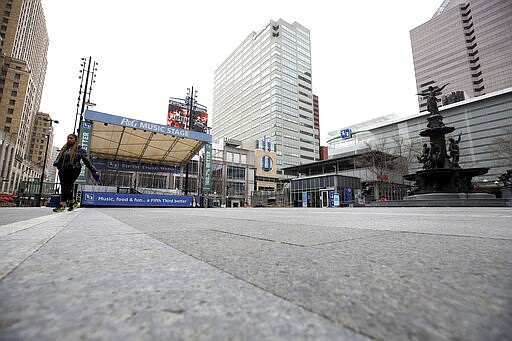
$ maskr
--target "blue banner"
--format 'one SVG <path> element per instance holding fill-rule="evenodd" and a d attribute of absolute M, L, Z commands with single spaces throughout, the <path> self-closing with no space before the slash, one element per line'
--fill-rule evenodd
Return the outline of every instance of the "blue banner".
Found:
<path fill-rule="evenodd" d="M 86 206 L 112 206 L 135 207 L 200 207 L 200 198 L 195 196 L 173 196 L 161 195 L 139 194 L 106 193 L 106 192 L 83 192 L 81 205 Z"/>
<path fill-rule="evenodd" d="M 352 193 L 352 189 L 350 188 L 344 188 L 343 191 L 343 196 L 344 196 L 343 200 L 346 201 L 352 201 L 353 199 Z"/>
<path fill-rule="evenodd" d="M 137 129 L 150 131 L 158 133 L 181 137 L 193 139 L 210 143 L 212 142 L 212 136 L 208 134 L 174 127 L 130 118 L 112 115 L 100 112 L 90 110 L 86 110 L 84 117 L 87 120 L 94 121 Z"/>
<path fill-rule="evenodd" d="M 334 190 L 330 190 L 329 193 L 329 199 L 330 197 L 329 203 L 329 207 L 334 207 L 334 198 L 335 192 Z"/>
<path fill-rule="evenodd" d="M 170 173 L 179 174 L 181 169 L 177 166 L 170 166 L 153 164 L 132 162 L 130 161 L 115 160 L 100 158 L 94 158 L 92 161 L 95 166 L 98 170 L 103 170 L 124 171 L 131 172 L 135 171 L 151 173 Z"/>
<path fill-rule="evenodd" d="M 89 149 L 91 141 L 90 142 L 91 136 L 91 122 L 82 121 L 80 122 L 79 143 L 86 152 L 86 156 L 89 158 L 90 154 Z M 77 184 L 86 184 L 88 175 L 89 171 L 88 168 L 84 166 L 81 169 L 80 175 L 76 181 Z"/>

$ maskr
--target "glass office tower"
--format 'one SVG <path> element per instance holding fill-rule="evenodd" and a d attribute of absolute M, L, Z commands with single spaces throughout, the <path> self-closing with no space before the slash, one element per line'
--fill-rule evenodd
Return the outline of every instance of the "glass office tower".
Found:
<path fill-rule="evenodd" d="M 431 85 L 441 86 L 450 83 L 443 91 L 443 104 L 447 104 L 512 87 L 512 0 L 474 0 L 470 1 L 452 0 L 445 0 L 430 20 L 414 29 L 410 33 L 416 78 L 417 92 L 423 91 Z M 426 110 L 426 104 L 424 99 L 420 99 L 420 111 Z"/>
<path fill-rule="evenodd" d="M 240 141 L 244 149 L 261 149 L 263 145 L 268 146 L 277 154 L 276 167 L 279 176 L 282 168 L 318 160 L 319 152 L 319 133 L 314 124 L 310 38 L 309 30 L 296 22 L 291 24 L 281 20 L 271 21 L 258 32 L 252 32 L 229 56 L 215 71 L 212 118 L 212 135 L 215 140 L 234 139 Z"/>

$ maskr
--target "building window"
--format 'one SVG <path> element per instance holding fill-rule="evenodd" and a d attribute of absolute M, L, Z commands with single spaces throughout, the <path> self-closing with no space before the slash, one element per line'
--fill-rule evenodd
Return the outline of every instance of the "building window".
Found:
<path fill-rule="evenodd" d="M 21 74 L 15 73 L 14 79 L 16 80 L 20 80 L 21 76 Z"/>
<path fill-rule="evenodd" d="M 12 115 L 14 113 L 14 109 L 13 108 L 9 108 L 7 112 L 8 114 Z"/>
<path fill-rule="evenodd" d="M 234 182 L 230 182 L 227 189 L 228 193 L 226 194 L 231 195 L 245 195 L 245 184 L 243 183 Z"/>
<path fill-rule="evenodd" d="M 245 179 L 245 169 L 241 167 L 229 166 L 227 168 L 227 178 L 230 179 Z"/>
<path fill-rule="evenodd" d="M 9 101 L 9 105 L 15 105 L 16 101 L 12 99 L 10 100 Z"/>
<path fill-rule="evenodd" d="M 19 83 L 17 82 L 13 82 L 13 87 L 14 89 L 18 89 L 19 87 Z"/>
<path fill-rule="evenodd" d="M 5 123 L 12 123 L 12 118 L 11 117 L 7 117 L 5 120 Z"/>
<path fill-rule="evenodd" d="M 12 91 L 11 94 L 11 96 L 16 97 L 17 95 L 17 91 Z"/>

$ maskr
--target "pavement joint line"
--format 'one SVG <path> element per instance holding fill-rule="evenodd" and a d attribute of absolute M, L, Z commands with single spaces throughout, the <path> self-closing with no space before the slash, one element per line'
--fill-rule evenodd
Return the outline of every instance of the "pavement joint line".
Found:
<path fill-rule="evenodd" d="M 474 213 L 476 214 L 467 214 L 466 212 L 463 214 L 457 214 L 457 212 L 448 211 L 446 212 L 435 212 L 436 216 L 456 217 L 457 219 L 462 216 L 468 218 L 484 218 L 488 216 L 480 214 Z M 365 210 L 365 215 L 374 215 L 379 216 L 377 215 L 391 216 L 395 216 L 398 214 L 395 212 L 377 212 L 369 210 Z M 412 216 L 416 217 L 421 216 L 431 217 L 433 213 L 405 213 L 401 212 L 399 216 Z M 340 214 L 342 215 L 346 214 L 355 215 L 359 215 L 361 212 L 348 211 L 344 211 L 340 210 L 335 212 L 326 212 L 329 214 Z M 498 216 L 501 217 L 512 217 L 511 215 Z M 510 208 L 504 208 L 508 210 Z"/>
<path fill-rule="evenodd" d="M 225 219 L 235 221 L 253 222 L 268 223 L 279 223 L 282 221 L 278 220 L 251 219 L 228 217 L 223 218 Z M 462 216 L 466 218 L 472 218 L 485 217 L 482 215 L 476 214 L 472 215 L 463 214 L 465 215 L 457 216 L 454 218 L 458 219 Z M 422 216 L 431 217 L 431 214 L 417 214 L 401 213 L 401 215 L 408 216 L 408 215 L 415 216 Z M 390 213 L 371 212 L 372 214 L 381 215 L 388 215 L 394 217 L 397 213 L 388 212 Z M 445 215 L 445 213 L 447 217 L 453 217 L 453 212 L 444 213 L 442 212 L 437 212 L 436 215 Z M 383 231 L 398 232 L 402 231 L 391 230 L 387 230 L 367 228 L 362 229 L 368 230 Z M 331 226 L 334 227 L 350 229 L 355 229 L 360 230 L 361 228 L 357 228 L 349 226 Z M 324 226 L 320 224 L 318 225 L 312 224 L 303 224 L 303 226 Z M 508 218 L 508 216 L 498 216 L 498 218 Z M 405 232 L 416 233 L 413 231 L 403 231 Z M 448 235 L 440 233 L 439 235 Z M 301 224 L 296 225 L 301 227 Z M 334 213 L 340 213 L 338 212 L 331 212 Z M 495 239 L 501 239 L 500 237 Z M 432 233 L 433 235 L 436 233 Z"/>
<path fill-rule="evenodd" d="M 448 237 L 467 238 L 471 238 L 487 240 L 495 240 L 508 241 L 512 241 L 512 239 L 510 238 L 506 238 L 488 237 L 469 235 L 452 234 L 440 233 L 425 232 L 411 231 L 403 231 L 405 230 L 400 231 L 384 230 L 382 231 L 387 231 L 400 233 L 411 234 L 425 235 L 438 236 Z"/>
<path fill-rule="evenodd" d="M 353 238 L 326 242 L 314 244 L 313 244 L 308 247 L 314 247 L 328 245 L 347 242 L 372 238 L 377 238 L 384 237 L 388 235 L 387 233 L 379 233 L 372 235 L 368 236 L 364 236 Z M 385 230 L 385 232 L 398 232 L 396 231 L 391 231 Z"/>
<path fill-rule="evenodd" d="M 334 241 L 320 243 L 312 244 L 298 244 L 289 242 L 281 241 L 265 238 L 234 233 L 232 232 L 213 229 L 209 230 L 213 231 L 237 236 L 264 241 L 287 245 L 301 247 L 305 248 L 308 247 L 314 247 L 333 244 L 365 239 L 371 238 L 375 238 L 384 237 L 388 233 L 376 233 L 375 235 L 346 239 Z M 397 231 L 391 231 L 385 230 L 385 232 L 399 232 Z M 379 230 L 375 230 L 376 232 Z"/>
<path fill-rule="evenodd" d="M 236 233 L 232 232 L 215 229 L 211 229 L 210 231 L 214 231 L 216 232 L 228 234 L 254 239 L 276 243 L 300 247 L 313 247 L 326 245 L 346 242 L 370 238 L 375 238 L 385 236 L 385 232 L 399 232 L 401 231 L 383 230 L 376 230 L 368 229 L 377 233 L 370 236 L 366 236 L 354 238 L 326 242 L 314 244 L 299 244 L 271 239 L 241 234 Z M 341 227 L 344 228 L 353 229 L 355 228 L 349 227 Z"/>
<path fill-rule="evenodd" d="M 187 253 L 186 251 L 176 247 L 176 246 L 168 244 L 155 238 L 149 235 L 147 236 L 151 238 L 188 256 L 193 258 L 226 274 L 255 288 L 275 297 L 312 314 L 343 328 L 351 331 L 356 334 L 366 337 L 372 340 L 375 340 L 375 337 L 360 330 L 357 330 L 350 325 L 346 325 L 337 320 L 334 319 L 313 309 L 294 301 L 293 301 L 286 297 L 278 294 L 274 292 L 270 291 L 264 287 L 257 284 L 249 281 L 244 278 L 239 276 L 234 273 L 228 271 L 214 264 L 208 262 L 192 254 Z M 229 232 L 224 232 L 230 234 L 237 235 Z M 213 230 L 219 232 L 223 232 L 225 231 L 221 231 Z M 240 235 L 244 237 L 248 236 Z"/>
<path fill-rule="evenodd" d="M 288 242 L 274 240 L 272 239 L 265 238 L 240 234 L 227 231 L 225 231 L 214 229 L 209 230 L 211 231 L 233 235 L 247 238 L 251 239 L 255 239 L 274 243 L 294 246 L 301 247 L 306 247 L 306 245 L 300 244 L 296 244 Z"/>

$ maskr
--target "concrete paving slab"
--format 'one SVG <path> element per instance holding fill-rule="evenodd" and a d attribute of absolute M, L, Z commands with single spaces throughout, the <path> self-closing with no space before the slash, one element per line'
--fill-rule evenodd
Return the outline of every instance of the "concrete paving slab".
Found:
<path fill-rule="evenodd" d="M 512 210 L 495 208 L 379 208 L 326 209 L 158 209 L 83 208 L 37 220 L 19 217 L 20 221 L 0 226 L 0 260 L 3 275 L 0 280 L 0 339 L 151 339 L 320 340 L 369 339 L 382 340 L 441 339 L 512 339 Z"/>
<path fill-rule="evenodd" d="M 123 218 L 132 220 L 132 225 L 161 241 L 233 275 L 325 317 L 334 322 L 376 339 L 455 339 L 463 337 L 471 340 L 512 338 L 511 328 L 512 322 L 512 244 L 510 238 L 510 210 L 436 211 L 437 215 L 426 215 L 422 209 L 405 209 L 390 211 L 359 209 L 332 212 L 291 210 L 268 210 L 264 215 L 256 216 L 251 212 L 224 210 L 215 211 L 209 219 L 199 218 L 196 230 L 181 229 L 180 222 L 191 221 L 193 211 L 186 211 L 173 221 L 174 225 L 158 224 L 137 224 L 128 214 Z M 121 211 L 115 211 L 118 218 L 123 219 Z M 154 210 L 152 216 L 158 218 L 159 212 Z M 351 228 L 341 227 L 352 221 Z M 285 220 L 283 214 L 287 214 L 291 217 Z"/>
<path fill-rule="evenodd" d="M 489 240 L 447 236 L 441 243 L 436 236 L 418 234 L 389 232 L 384 235 L 362 239 L 349 239 L 340 242 L 308 248 L 223 234 L 203 231 L 192 236 L 186 236 L 169 233 L 151 234 L 156 238 L 244 280 L 359 332 L 382 340 L 397 339 L 397 335 L 421 339 L 430 338 L 455 339 L 469 332 L 475 340 L 484 339 L 490 335 L 499 338 L 512 336 L 508 326 L 512 325 L 512 274 L 510 270 L 510 242 L 505 240 Z"/>
<path fill-rule="evenodd" d="M 76 212 L 62 214 L 61 219 L 71 218 L 59 232 L 49 239 L 0 281 L 0 339 L 34 340 L 79 339 L 102 339 L 123 340 L 128 339 L 157 340 L 172 339 L 195 340 L 330 339 L 364 340 L 365 337 L 302 307 L 291 303 L 275 295 L 183 253 L 106 214 L 93 209 L 81 209 Z M 21 234 L 29 231 L 24 230 L 3 238 L 4 246 L 10 243 L 17 244 L 27 239 Z M 35 234 L 52 235 L 47 226 L 36 225 L 29 230 Z"/>
<path fill-rule="evenodd" d="M 315 227 L 341 227 L 362 229 L 430 233 L 442 235 L 454 235 L 512 239 L 512 208 L 429 208 L 344 208 L 328 209 L 304 208 L 286 209 L 282 208 L 262 209 L 200 209 L 192 211 L 187 210 L 181 211 L 179 215 L 168 214 L 166 209 L 151 209 L 151 215 L 157 223 L 148 225 L 146 216 L 143 212 L 136 210 L 123 210 L 109 211 L 120 219 L 129 219 L 134 225 L 153 230 L 173 228 L 178 229 L 205 229 L 225 228 L 232 226 L 242 230 L 247 223 L 266 228 L 277 226 L 281 228 L 300 226 Z"/>

